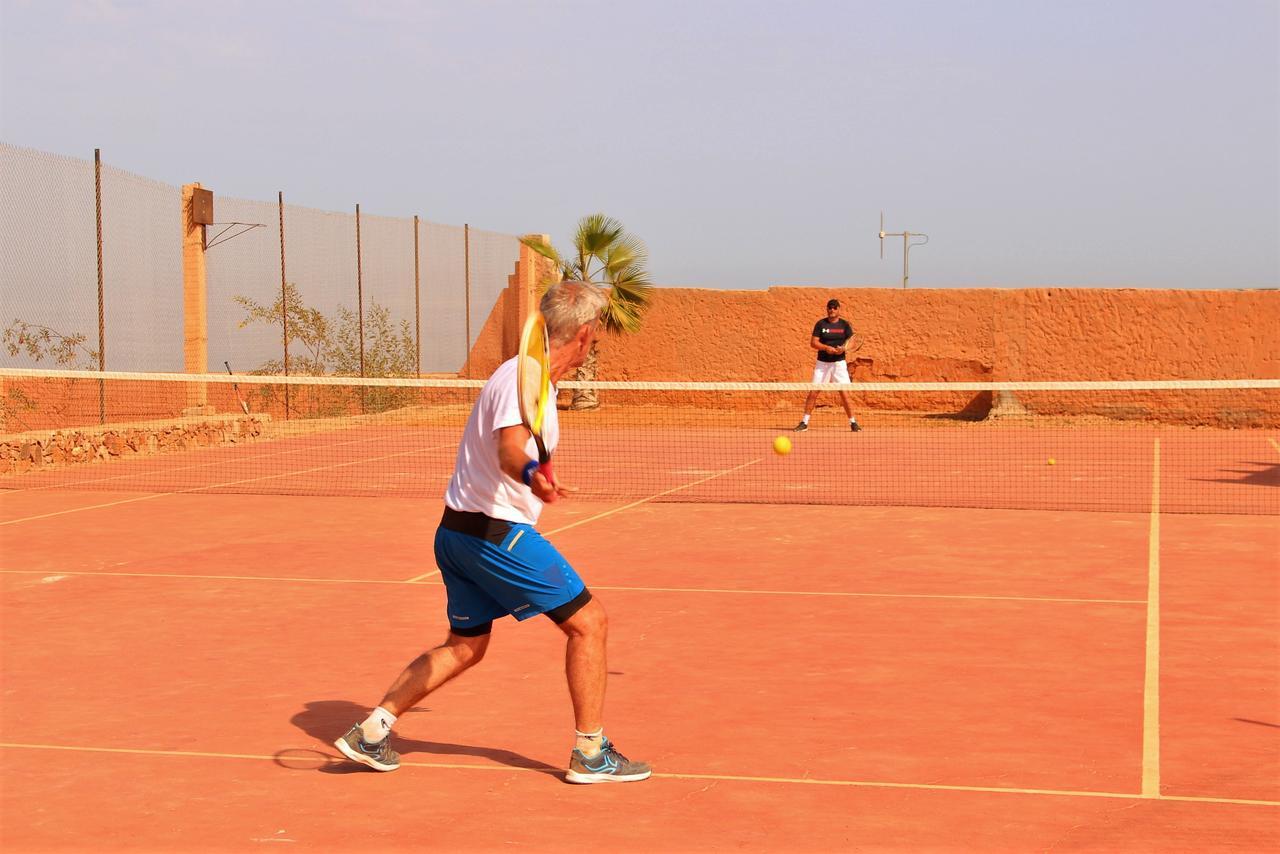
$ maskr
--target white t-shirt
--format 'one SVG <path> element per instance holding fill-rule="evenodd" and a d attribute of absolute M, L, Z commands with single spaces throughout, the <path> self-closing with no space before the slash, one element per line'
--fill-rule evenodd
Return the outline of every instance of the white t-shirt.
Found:
<path fill-rule="evenodd" d="M 521 423 L 517 393 L 517 360 L 512 358 L 501 365 L 487 381 L 467 421 L 457 455 L 455 469 L 445 494 L 445 505 L 459 511 L 480 512 L 490 517 L 518 523 L 536 524 L 544 503 L 524 484 L 507 476 L 499 467 L 498 446 L 498 430 Z M 549 452 L 553 452 L 558 440 L 558 422 L 555 407 L 551 406 L 544 417 L 543 440 Z M 537 459 L 537 445 L 531 436 L 525 449 L 530 458 Z"/>

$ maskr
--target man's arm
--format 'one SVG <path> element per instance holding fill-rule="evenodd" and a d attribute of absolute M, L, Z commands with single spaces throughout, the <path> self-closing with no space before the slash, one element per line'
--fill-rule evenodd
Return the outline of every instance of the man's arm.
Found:
<path fill-rule="evenodd" d="M 522 482 L 523 470 L 531 460 L 526 451 L 527 444 L 533 436 L 523 423 L 498 429 L 498 450 L 499 464 L 502 471 L 515 481 Z M 569 492 L 565 488 L 553 486 L 540 471 L 535 471 L 530 483 L 530 487 L 536 497 L 545 502 L 550 502 Z"/>
<path fill-rule="evenodd" d="M 811 340 L 811 348 L 823 353 L 836 354 L 843 352 L 842 348 L 834 347 L 822 344 L 818 336 L 813 336 Z"/>

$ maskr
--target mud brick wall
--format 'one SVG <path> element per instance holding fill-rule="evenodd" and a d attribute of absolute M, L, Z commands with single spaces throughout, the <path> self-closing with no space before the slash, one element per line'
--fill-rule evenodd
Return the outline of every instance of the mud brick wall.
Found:
<path fill-rule="evenodd" d="M 973 382 L 1258 379 L 1280 378 L 1280 290 L 1167 290 L 1063 288 L 991 289 L 903 289 L 836 287 L 783 287 L 746 291 L 656 287 L 641 332 L 623 336 L 606 335 L 600 340 L 598 379 L 628 381 L 809 382 L 815 355 L 808 345 L 814 323 L 823 316 L 827 299 L 836 297 L 865 344 L 850 359 L 851 375 L 860 382 Z M 1210 395 L 1187 396 L 1186 423 L 1269 425 L 1280 417 L 1276 393 L 1247 393 L 1227 402 Z M 471 376 L 485 377 L 515 350 L 502 336 L 511 288 L 494 309 L 472 353 Z M 874 408 L 933 408 L 939 404 L 933 396 L 881 396 L 866 403 Z M 983 392 L 960 408 L 980 416 L 992 406 L 991 395 Z"/>

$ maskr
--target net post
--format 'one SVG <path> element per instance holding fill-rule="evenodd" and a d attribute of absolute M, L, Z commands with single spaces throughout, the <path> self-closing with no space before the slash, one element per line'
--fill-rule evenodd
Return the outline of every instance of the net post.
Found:
<path fill-rule="evenodd" d="M 278 190 L 278 209 L 280 250 L 282 325 L 283 363 L 283 376 L 289 377 L 289 352 L 288 348 L 289 338 L 288 321 L 285 229 L 283 199 L 283 192 Z M 284 386 L 284 418 L 288 421 L 290 405 L 290 387 L 287 382 Z"/>
<path fill-rule="evenodd" d="M 1010 322 L 1015 306 L 1006 304 L 1017 300 L 1020 304 L 1019 291 L 996 292 L 993 316 L 993 380 L 997 382 L 1015 382 L 1025 379 L 1022 375 L 1021 344 L 1023 330 Z M 986 417 L 992 419 L 1025 417 L 1027 412 L 1012 389 L 998 389 L 992 392 L 991 406 Z"/>
<path fill-rule="evenodd" d="M 94 154 L 95 174 L 96 242 L 97 274 L 98 342 L 98 367 L 100 372 L 105 372 L 105 326 L 104 293 L 103 234 L 101 160 L 100 149 L 95 148 Z M 101 378 L 98 382 L 99 398 L 99 423 L 105 424 L 105 383 Z"/>
<path fill-rule="evenodd" d="M 201 189 L 199 182 L 182 185 L 184 325 L 184 369 L 187 373 L 202 374 L 207 372 L 207 271 L 204 238 L 204 226 L 195 221 L 193 202 L 195 191 Z M 211 414 L 212 410 L 208 403 L 206 383 L 187 383 L 185 415 Z"/>

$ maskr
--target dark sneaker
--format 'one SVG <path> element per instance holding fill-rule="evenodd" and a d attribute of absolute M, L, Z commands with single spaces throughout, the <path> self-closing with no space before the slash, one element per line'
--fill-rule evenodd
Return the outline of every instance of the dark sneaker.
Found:
<path fill-rule="evenodd" d="M 643 780 L 651 776 L 651 768 L 647 763 L 629 760 L 619 752 L 609 740 L 605 737 L 600 753 L 589 759 L 578 749 L 572 750 L 566 780 L 571 783 L 586 784 L 604 782 L 626 782 Z"/>
<path fill-rule="evenodd" d="M 795 432 L 803 432 L 808 431 L 809 427 L 807 423 L 802 421 L 792 430 Z"/>
<path fill-rule="evenodd" d="M 861 432 L 862 428 L 856 421 L 850 423 L 850 428 L 852 432 Z"/>
<path fill-rule="evenodd" d="M 379 771 L 395 771 L 399 766 L 400 755 L 391 749 L 389 736 L 374 744 L 369 744 L 363 740 L 361 726 L 358 724 L 333 743 L 347 758 Z"/>

